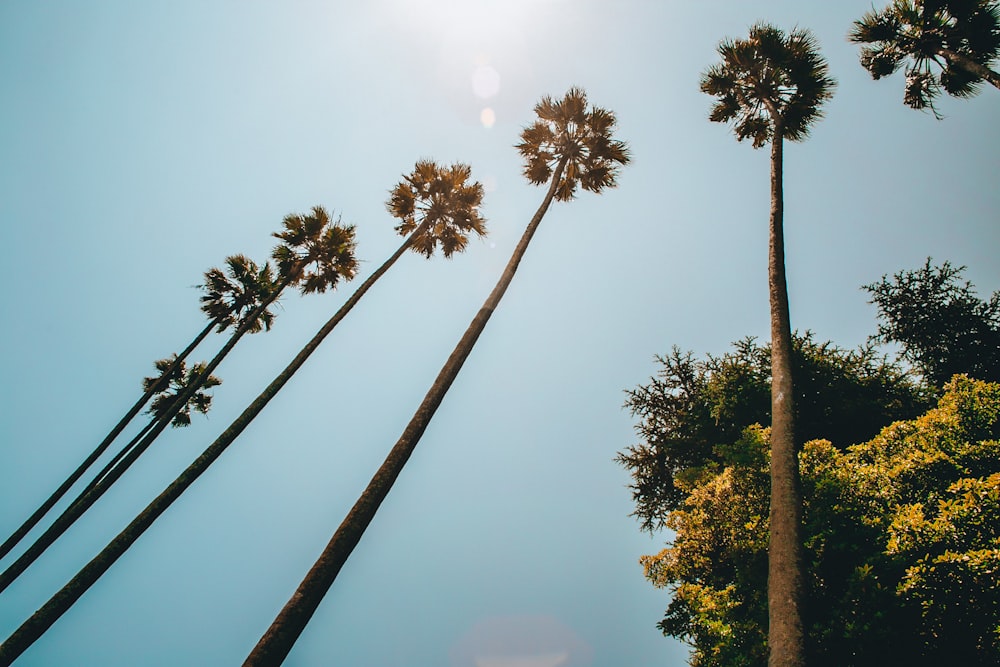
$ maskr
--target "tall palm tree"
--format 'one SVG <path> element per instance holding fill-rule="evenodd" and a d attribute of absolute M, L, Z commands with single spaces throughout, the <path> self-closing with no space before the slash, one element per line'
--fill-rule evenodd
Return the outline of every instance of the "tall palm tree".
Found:
<path fill-rule="evenodd" d="M 804 565 L 800 532 L 802 503 L 793 419 L 792 341 L 784 260 L 782 167 L 784 140 L 799 141 L 806 139 L 811 123 L 823 116 L 819 107 L 831 97 L 835 83 L 828 75 L 828 66 L 819 53 L 817 44 L 809 31 L 796 29 L 787 34 L 768 24 L 753 25 L 746 40 L 724 40 L 717 49 L 723 61 L 708 68 L 701 76 L 700 90 L 717 98 L 709 118 L 716 122 L 732 122 L 737 140 L 751 139 L 755 149 L 771 143 L 770 207 L 768 277 L 771 318 L 772 364 L 771 486 L 768 594 L 770 667 L 798 667 L 804 664 L 804 640 L 801 608 L 804 591 Z"/>
<path fill-rule="evenodd" d="M 172 427 L 185 427 L 191 424 L 191 409 L 206 415 L 211 406 L 212 396 L 205 391 L 221 384 L 221 380 L 215 376 L 204 374 L 206 363 L 196 363 L 188 370 L 184 361 L 177 363 L 176 354 L 171 357 L 155 361 L 154 366 L 161 372 L 157 376 L 144 378 L 143 385 L 147 390 L 152 387 L 162 387 L 159 392 L 153 399 L 147 412 L 152 418 L 142 430 L 124 447 L 116 454 L 83 490 L 80 497 L 99 484 L 102 480 L 135 445 L 143 439 L 159 420 L 168 418 L 167 413 L 178 396 L 185 391 L 191 384 L 200 378 L 200 385 L 181 410 L 169 418 Z M 168 385 L 163 387 L 164 379 Z"/>
<path fill-rule="evenodd" d="M 567 201 L 573 198 L 578 186 L 594 192 L 615 186 L 619 167 L 630 161 L 626 144 L 611 137 L 616 121 L 612 112 L 599 108 L 588 109 L 586 93 L 574 87 L 559 101 L 546 96 L 534 107 L 538 119 L 521 134 L 522 141 L 517 147 L 526 161 L 524 172 L 531 183 L 538 184 L 548 183 L 548 189 L 496 285 L 450 356 L 398 441 L 296 591 L 246 660 L 245 665 L 278 665 L 284 660 L 366 529 L 400 473 L 509 285 L 534 233 L 553 199 Z"/>
<path fill-rule="evenodd" d="M 355 228 L 332 221 L 328 213 L 320 207 L 314 207 L 310 215 L 288 215 L 283 221 L 284 230 L 273 235 L 284 241 L 274 249 L 273 256 L 278 261 L 280 278 L 267 296 L 242 319 L 227 342 L 201 370 L 201 375 L 191 378 L 183 389 L 158 408 L 159 415 L 148 432 L 110 469 L 103 471 L 103 476 L 76 499 L 26 551 L 0 575 L 0 592 L 4 589 L 32 563 L 116 482 L 185 407 L 210 375 L 245 333 L 260 329 L 263 314 L 289 284 L 297 283 L 303 293 L 322 292 L 338 283 L 342 278 L 351 279 L 357 270 L 357 261 L 354 256 Z"/>
<path fill-rule="evenodd" d="M 157 382 L 143 382 L 144 393 L 86 458 L 34 512 L 0 546 L 0 559 L 10 552 L 71 488 L 101 456 L 154 395 L 162 389 L 193 350 L 216 328 L 218 333 L 248 318 L 273 289 L 274 275 L 268 262 L 261 267 L 242 254 L 226 258 L 227 273 L 215 267 L 205 273 L 205 283 L 201 286 L 205 293 L 200 298 L 201 308 L 209 317 L 209 322 L 180 354 L 174 356 L 173 363 L 162 371 Z M 253 334 L 272 325 L 274 314 L 265 307 L 250 323 L 248 331 Z M 143 436 L 152 429 L 154 422 L 150 422 L 142 431 Z"/>
<path fill-rule="evenodd" d="M 393 189 L 387 207 L 400 221 L 395 230 L 406 237 L 401 245 L 354 293 L 306 345 L 291 362 L 213 443 L 70 581 L 0 646 L 0 665 L 8 665 L 47 630 L 145 531 L 228 447 L 254 419 L 369 289 L 406 251 L 411 249 L 429 258 L 439 245 L 446 258 L 464 249 L 471 234 L 486 235 L 485 222 L 479 211 L 484 190 L 479 182 L 468 182 L 472 170 L 464 164 L 442 167 L 428 161 L 420 161 L 410 175 Z"/>
<path fill-rule="evenodd" d="M 891 4 L 880 11 L 873 10 L 864 14 L 855 24 L 848 37 L 854 43 L 863 44 L 860 56 L 861 64 L 876 80 L 892 74 L 905 65 L 904 103 L 917 110 L 929 108 L 939 117 L 934 107 L 934 101 L 942 90 L 955 97 L 968 98 L 978 93 L 981 83 L 985 80 L 1000 90 L 1000 74 L 990 67 L 1000 56 L 1000 5 L 994 0 L 894 0 Z"/>

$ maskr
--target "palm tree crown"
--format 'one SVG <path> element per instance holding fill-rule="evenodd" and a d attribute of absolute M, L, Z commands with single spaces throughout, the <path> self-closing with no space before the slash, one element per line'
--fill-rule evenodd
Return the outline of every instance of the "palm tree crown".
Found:
<path fill-rule="evenodd" d="M 354 277 L 359 265 L 353 253 L 356 245 L 354 225 L 342 226 L 339 219 L 333 223 L 328 212 L 320 206 L 314 206 L 310 214 L 289 214 L 282 222 L 284 230 L 272 235 L 284 242 L 275 248 L 271 256 L 276 260 L 281 278 L 298 283 L 303 294 L 322 292 L 334 288 L 341 278 L 349 280 Z"/>
<path fill-rule="evenodd" d="M 171 423 L 176 428 L 190 425 L 191 421 L 190 413 L 192 408 L 202 414 L 207 414 L 211 404 L 212 396 L 205 391 L 221 384 L 222 380 L 211 374 L 205 376 L 206 363 L 195 363 L 188 369 L 183 361 L 175 365 L 176 355 L 172 357 L 158 360 L 154 364 L 161 374 L 155 377 L 144 377 L 143 382 L 144 391 L 161 384 L 166 380 L 166 387 L 153 399 L 147 412 L 157 420 L 168 417 L 176 399 L 197 381 L 200 385 L 183 406 L 172 416 Z"/>
<path fill-rule="evenodd" d="M 484 193 L 483 186 L 478 182 L 468 182 L 471 177 L 471 169 L 468 165 L 457 163 L 449 167 L 441 166 L 432 161 L 422 160 L 416 163 L 414 170 L 392 189 L 386 205 L 389 212 L 401 222 L 394 228 L 401 236 L 412 235 L 411 248 L 430 259 L 439 244 L 446 258 L 465 249 L 471 232 L 481 237 L 486 235 L 486 221 L 479 211 Z"/>
<path fill-rule="evenodd" d="M 702 91 L 718 98 L 710 114 L 710 120 L 717 122 L 732 122 L 738 140 L 752 139 L 754 148 L 762 147 L 777 135 L 798 142 L 806 137 L 811 123 L 822 116 L 820 105 L 831 97 L 835 83 L 828 75 L 828 66 L 819 53 L 815 39 L 808 30 L 794 29 L 786 35 L 782 30 L 766 24 L 751 26 L 747 40 L 724 40 L 717 49 L 723 61 L 710 67 L 702 75 L 700 86 Z"/>
<path fill-rule="evenodd" d="M 586 92 L 574 86 L 559 101 L 546 95 L 535 106 L 536 120 L 522 131 L 521 142 L 516 147 L 526 161 L 522 173 L 534 185 L 547 184 L 561 163 L 563 167 L 554 191 L 556 200 L 565 201 L 573 199 L 579 185 L 590 192 L 598 193 L 605 188 L 616 186 L 620 167 L 630 162 L 630 154 L 626 142 L 610 138 L 617 122 L 614 113 L 599 107 L 588 108 Z"/>
<path fill-rule="evenodd" d="M 218 333 L 235 324 L 242 324 L 260 304 L 273 294 L 276 287 L 274 273 L 269 263 L 259 266 L 244 255 L 234 255 L 226 258 L 227 272 L 214 267 L 204 274 L 205 282 L 201 286 L 205 292 L 200 298 L 201 308 L 213 321 L 218 321 Z M 263 330 L 270 330 L 275 315 L 266 307 L 249 325 L 248 333 L 257 333 Z"/>
<path fill-rule="evenodd" d="M 904 103 L 917 110 L 929 108 L 936 113 L 934 102 L 942 90 L 955 97 L 968 98 L 978 93 L 984 79 L 1000 89 L 1000 75 L 989 68 L 1000 56 L 1000 5 L 994 0 L 893 0 L 892 4 L 880 11 L 872 10 L 856 21 L 848 37 L 852 42 L 863 45 L 860 55 L 861 64 L 876 80 L 892 74 L 905 65 Z"/>

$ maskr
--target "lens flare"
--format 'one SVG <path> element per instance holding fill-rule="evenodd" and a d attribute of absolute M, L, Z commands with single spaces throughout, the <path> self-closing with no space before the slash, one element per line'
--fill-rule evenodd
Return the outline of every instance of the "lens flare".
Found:
<path fill-rule="evenodd" d="M 480 115 L 480 119 L 484 127 L 488 128 L 492 128 L 496 122 L 496 118 L 495 113 L 492 108 L 487 107 L 482 110 Z"/>
<path fill-rule="evenodd" d="M 481 65 L 473 72 L 472 79 L 472 85 L 474 93 L 482 99 L 487 99 L 494 96 L 499 92 L 500 86 L 500 76 L 496 69 L 489 65 Z"/>

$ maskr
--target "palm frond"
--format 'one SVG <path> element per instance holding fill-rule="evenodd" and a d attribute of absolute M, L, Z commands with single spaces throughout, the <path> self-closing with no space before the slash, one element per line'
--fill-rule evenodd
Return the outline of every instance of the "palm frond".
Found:
<path fill-rule="evenodd" d="M 387 210 L 401 222 L 394 229 L 401 235 L 412 237 L 412 250 L 430 258 L 439 247 L 446 258 L 465 249 L 470 235 L 485 236 L 487 232 L 485 219 L 480 212 L 484 191 L 481 183 L 472 180 L 471 167 L 463 163 L 444 166 L 429 160 L 421 160 L 416 163 L 413 171 L 404 177 L 390 192 L 386 205 Z"/>
<path fill-rule="evenodd" d="M 283 219 L 283 230 L 272 234 L 284 242 L 274 248 L 272 255 L 282 279 L 292 278 L 303 294 L 322 292 L 335 287 L 341 280 L 351 280 L 357 272 L 358 264 L 354 254 L 356 243 L 354 225 L 343 225 L 339 217 L 335 222 L 323 207 L 315 206 L 308 215 L 292 214 Z"/>
<path fill-rule="evenodd" d="M 850 41 L 864 45 L 860 52 L 860 64 L 877 80 L 893 73 L 905 65 L 904 103 L 915 109 L 932 111 L 940 118 L 933 103 L 942 90 L 952 96 L 966 98 L 978 94 L 980 78 L 965 70 L 967 62 L 988 68 L 1000 57 L 1000 4 L 994 0 L 894 0 L 886 8 L 865 13 L 848 35 Z"/>
<path fill-rule="evenodd" d="M 207 367 L 205 363 L 195 363 L 189 370 L 182 361 L 170 375 L 169 382 L 153 398 L 146 413 L 158 420 L 167 418 L 170 412 L 176 410 L 176 414 L 171 417 L 171 426 L 176 427 L 185 427 L 191 424 L 190 412 L 192 408 L 205 415 L 210 408 L 212 397 L 206 391 L 221 384 L 222 380 L 213 375 L 204 376 Z M 176 356 L 155 361 L 156 368 L 161 371 L 161 376 L 156 378 L 144 378 L 144 387 L 148 390 L 163 380 L 162 373 L 174 363 Z M 197 382 L 198 388 L 183 406 L 178 407 L 174 404 L 180 395 Z"/>
<path fill-rule="evenodd" d="M 535 107 L 537 119 L 522 130 L 520 143 L 515 145 L 523 159 L 523 174 L 531 184 L 541 185 L 549 182 L 559 161 L 566 161 L 554 194 L 558 200 L 565 201 L 574 198 L 579 187 L 594 192 L 616 186 L 619 169 L 630 161 L 630 151 L 626 143 L 611 138 L 618 122 L 611 111 L 598 107 L 589 107 L 586 92 L 581 88 L 573 87 L 558 101 L 546 95 Z"/>
<path fill-rule="evenodd" d="M 216 268 L 209 269 L 204 275 L 205 280 L 201 286 L 205 293 L 200 298 L 202 311 L 206 313 L 211 320 L 220 322 L 216 331 L 221 332 L 238 321 L 243 324 L 256 308 L 271 296 L 276 288 L 274 273 L 269 263 L 259 266 L 244 255 L 232 255 L 225 259 L 226 272 Z M 253 334 L 265 329 L 269 330 L 275 316 L 270 310 L 266 309 L 249 326 L 248 331 Z"/>
<path fill-rule="evenodd" d="M 699 89 L 717 99 L 709 114 L 709 121 L 731 123 L 738 141 L 750 140 L 756 149 L 771 141 L 779 125 L 783 137 L 797 142 L 807 136 L 810 125 L 822 116 L 821 105 L 831 97 L 836 83 L 829 75 L 827 62 L 821 57 L 816 40 L 808 30 L 794 29 L 787 34 L 770 24 L 758 23 L 750 27 L 748 38 L 742 40 L 724 39 L 717 48 L 722 61 L 708 67 L 701 76 Z"/>

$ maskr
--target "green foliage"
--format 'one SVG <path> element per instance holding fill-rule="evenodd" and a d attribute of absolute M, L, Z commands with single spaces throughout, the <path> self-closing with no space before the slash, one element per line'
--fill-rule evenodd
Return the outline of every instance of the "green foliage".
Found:
<path fill-rule="evenodd" d="M 815 39 L 808 30 L 794 29 L 786 35 L 783 31 L 768 24 L 758 24 L 751 27 L 746 40 L 725 40 L 717 47 L 723 62 L 710 67 L 702 74 L 700 85 L 701 91 L 718 98 L 709 116 L 712 122 L 732 122 L 737 140 L 751 139 L 755 148 L 765 145 L 780 131 L 781 137 L 796 141 L 802 140 L 807 136 L 810 124 L 822 116 L 821 105 L 832 96 L 835 81 L 828 76 L 828 65 L 819 53 Z"/>
<path fill-rule="evenodd" d="M 915 366 L 932 386 L 941 387 L 955 374 L 962 373 L 988 381 L 1000 381 L 1000 291 L 996 292 L 987 300 L 979 300 L 971 283 L 962 279 L 963 267 L 953 267 L 946 261 L 939 267 L 933 266 L 929 257 L 924 266 L 916 270 L 901 272 L 864 287 L 872 295 L 872 302 L 878 307 L 880 323 L 874 341 L 882 343 L 898 343 L 901 347 L 901 357 Z"/>
<path fill-rule="evenodd" d="M 417 162 L 413 171 L 391 191 L 386 206 L 390 213 L 401 221 L 394 229 L 401 235 L 412 235 L 414 250 L 430 259 L 439 244 L 446 259 L 466 248 L 470 232 L 482 237 L 486 235 L 485 219 L 479 211 L 484 193 L 483 187 L 477 180 L 470 183 L 471 169 L 468 165 L 457 163 L 449 167 L 441 166 L 431 161 L 423 160 Z"/>
<path fill-rule="evenodd" d="M 147 391 L 156 386 L 163 387 L 152 400 L 149 408 L 146 412 L 158 420 L 169 414 L 179 396 L 188 390 L 195 382 L 200 386 L 173 417 L 170 424 L 174 427 L 184 427 L 191 424 L 191 409 L 206 415 L 211 407 L 212 396 L 205 391 L 221 384 L 222 380 L 213 375 L 205 376 L 206 363 L 196 363 L 188 369 L 183 361 L 175 366 L 176 354 L 169 358 L 157 360 L 154 364 L 161 375 L 143 378 L 143 390 Z M 174 370 L 165 376 L 172 366 Z"/>
<path fill-rule="evenodd" d="M 959 98 L 967 98 L 977 94 L 983 80 L 982 72 L 972 71 L 975 66 L 986 68 L 1000 56 L 1000 5 L 994 0 L 895 0 L 884 9 L 867 12 L 855 24 L 849 35 L 850 41 L 863 45 L 860 52 L 860 63 L 876 80 L 894 73 L 905 66 L 904 103 L 917 110 L 934 109 L 934 101 L 942 91 Z"/>
<path fill-rule="evenodd" d="M 555 191 L 556 200 L 565 201 L 574 199 L 578 186 L 595 193 L 617 185 L 617 176 L 621 167 L 630 161 L 630 152 L 625 142 L 611 138 L 617 122 L 613 112 L 597 107 L 589 107 L 585 91 L 579 88 L 571 88 L 560 101 L 546 95 L 535 106 L 536 120 L 522 131 L 521 142 L 516 147 L 526 162 L 522 171 L 531 184 L 540 185 L 548 183 L 558 163 L 566 161 Z"/>
<path fill-rule="evenodd" d="M 894 423 L 867 442 L 840 449 L 821 439 L 807 443 L 799 456 L 805 501 L 803 526 L 810 587 L 806 615 L 809 665 L 936 664 L 993 665 L 1000 659 L 1000 423 L 1000 385 L 955 376 L 936 407 L 916 419 Z M 763 664 L 766 653 L 766 570 L 768 485 L 766 429 L 752 428 L 742 434 L 742 449 L 756 453 L 751 462 L 722 466 L 693 485 L 681 506 L 667 515 L 666 524 L 676 532 L 671 546 L 642 560 L 647 576 L 655 585 L 672 589 L 673 598 L 660 627 L 665 632 L 693 645 L 692 664 L 720 666 Z"/>
<path fill-rule="evenodd" d="M 290 214 L 283 219 L 283 231 L 275 232 L 273 236 L 283 241 L 272 252 L 282 278 L 289 279 L 298 284 L 303 294 L 322 292 L 335 287 L 341 278 L 348 280 L 353 278 L 357 270 L 357 261 L 353 253 L 356 245 L 354 225 L 343 226 L 339 219 L 334 223 L 327 211 L 316 205 L 309 214 Z"/>
<path fill-rule="evenodd" d="M 275 276 L 269 263 L 259 266 L 244 255 L 234 255 L 226 258 L 226 272 L 214 267 L 204 274 L 205 282 L 201 286 L 205 293 L 200 298 L 201 308 L 211 320 L 218 322 L 217 332 L 221 332 L 234 324 L 243 325 L 258 306 L 269 298 L 274 292 L 276 288 Z M 262 330 L 270 330 L 275 314 L 265 307 L 249 325 L 247 332 L 256 334 Z"/>
<path fill-rule="evenodd" d="M 770 423 L 770 349 L 749 337 L 735 343 L 733 352 L 699 361 L 675 348 L 669 356 L 656 357 L 661 369 L 648 383 L 627 392 L 626 407 L 641 420 L 635 428 L 643 441 L 620 453 L 617 460 L 630 470 L 637 517 L 647 531 L 662 527 L 669 512 L 680 506 L 690 486 L 722 466 L 746 462 L 747 453 L 740 445 L 742 431 L 750 425 Z M 876 354 L 871 346 L 846 351 L 828 342 L 818 343 L 809 334 L 793 336 L 793 370 L 796 381 L 796 420 L 799 444 L 811 439 L 825 437 L 841 448 L 870 438 L 891 421 L 915 417 L 930 404 L 923 390 L 905 377 L 903 370 Z"/>

